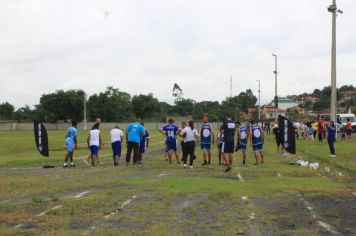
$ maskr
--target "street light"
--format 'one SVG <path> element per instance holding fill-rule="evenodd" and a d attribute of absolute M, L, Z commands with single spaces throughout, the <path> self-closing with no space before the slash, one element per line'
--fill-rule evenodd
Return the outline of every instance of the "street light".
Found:
<path fill-rule="evenodd" d="M 260 103 L 260 91 L 261 93 L 260 88 L 260 80 L 256 80 L 258 83 L 258 92 L 259 96 L 258 101 L 259 99 L 258 113 L 258 120 L 260 121 L 261 120 L 260 113 L 260 106 L 261 108 Z"/>
<path fill-rule="evenodd" d="M 336 19 L 337 13 L 343 14 L 343 11 L 337 9 L 336 2 L 336 0 L 333 0 L 333 4 L 328 7 L 328 11 L 332 13 L 332 43 L 331 64 L 331 93 L 330 114 L 330 120 L 332 120 L 336 123 L 337 104 L 336 87 Z"/>
<path fill-rule="evenodd" d="M 278 75 L 277 66 L 277 55 L 275 54 L 273 54 L 271 55 L 275 57 L 275 70 L 273 72 L 275 75 L 275 95 L 274 99 L 275 107 L 275 122 L 277 122 L 277 116 L 278 118 L 277 114 L 278 104 L 277 87 L 277 73 Z"/>

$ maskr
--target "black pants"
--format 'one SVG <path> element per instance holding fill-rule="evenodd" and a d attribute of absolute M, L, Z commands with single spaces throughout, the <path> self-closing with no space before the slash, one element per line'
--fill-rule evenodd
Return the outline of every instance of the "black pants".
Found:
<path fill-rule="evenodd" d="M 335 150 L 334 145 L 335 139 L 332 137 L 328 137 L 327 139 L 330 151 L 331 156 L 332 155 L 335 155 Z"/>
<path fill-rule="evenodd" d="M 322 142 L 323 140 L 323 132 L 318 132 L 318 136 L 319 142 Z"/>
<path fill-rule="evenodd" d="M 127 150 L 126 159 L 126 163 L 130 163 L 131 158 L 131 154 L 132 150 L 134 150 L 133 163 L 133 164 L 137 164 L 138 160 L 139 148 L 139 143 L 133 142 L 128 141 L 127 144 Z"/>
<path fill-rule="evenodd" d="M 188 141 L 183 144 L 183 163 L 186 164 L 188 156 L 189 154 L 190 158 L 190 165 L 193 165 L 193 162 L 195 158 L 195 153 L 194 155 L 195 147 L 195 141 Z"/>

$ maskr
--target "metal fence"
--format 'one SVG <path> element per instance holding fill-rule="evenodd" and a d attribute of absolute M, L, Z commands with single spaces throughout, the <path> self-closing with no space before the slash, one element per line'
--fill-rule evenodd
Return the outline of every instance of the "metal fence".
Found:
<path fill-rule="evenodd" d="M 33 123 L 26 123 L 6 122 L 2 122 L 4 123 L 0 123 L 0 131 L 28 131 L 33 130 Z M 47 130 L 64 130 L 71 126 L 71 124 L 69 123 L 44 123 L 45 126 Z M 113 128 L 117 125 L 118 126 L 122 129 L 126 129 L 128 127 L 129 123 L 101 123 L 100 128 L 102 130 L 109 130 Z M 145 125 L 146 129 L 151 130 L 157 129 L 157 130 L 166 124 L 167 123 L 151 122 L 146 122 Z M 221 125 L 221 123 L 215 122 L 211 123 L 210 123 L 215 131 L 217 131 Z M 84 123 L 78 123 L 78 125 L 77 126 L 79 130 L 84 130 Z M 89 131 L 94 124 L 93 122 L 88 122 L 87 124 L 87 128 Z M 197 122 L 196 124 L 195 122 L 195 127 L 199 130 L 201 126 L 201 122 Z M 180 124 L 176 125 L 180 126 Z"/>

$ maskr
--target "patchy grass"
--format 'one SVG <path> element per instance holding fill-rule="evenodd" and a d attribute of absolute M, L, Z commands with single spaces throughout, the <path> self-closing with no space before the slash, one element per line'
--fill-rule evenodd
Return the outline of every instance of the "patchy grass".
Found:
<path fill-rule="evenodd" d="M 34 147 L 33 132 L 0 132 L 0 143 L 3 144 L 0 151 L 0 235 L 82 235 L 86 232 L 90 235 L 203 235 L 270 234 L 277 233 L 287 235 L 321 235 L 324 231 L 299 199 L 302 195 L 314 205 L 316 213 L 336 230 L 344 234 L 352 234 L 356 229 L 352 221 L 356 197 L 351 194 L 356 191 L 356 179 L 355 164 L 356 143 L 336 143 L 337 159 L 329 158 L 327 144 L 323 143 L 298 141 L 298 155 L 294 156 L 282 157 L 274 153 L 275 148 L 273 139 L 269 137 L 265 146 L 265 165 L 253 166 L 254 158 L 249 146 L 247 166 L 241 166 L 241 153 L 236 153 L 232 173 L 225 173 L 223 167 L 217 165 L 217 152 L 214 144 L 212 165 L 201 168 L 202 157 L 198 149 L 194 169 L 184 169 L 178 165 L 168 165 L 163 158 L 163 138 L 157 131 L 151 131 L 150 147 L 144 158 L 144 166 L 124 166 L 122 159 L 118 168 L 112 166 L 110 146 L 107 142 L 109 135 L 108 130 L 103 133 L 105 145 L 100 152 L 101 164 L 93 169 L 85 165 L 82 159 L 90 153 L 83 145 L 75 153 L 76 167 L 65 169 L 61 167 L 65 153 L 64 144 L 64 131 L 49 131 L 51 157 L 47 159 L 39 156 Z M 315 170 L 288 164 L 297 158 L 320 162 L 320 168 Z M 78 143 L 85 143 L 86 133 L 79 131 Z M 41 169 L 43 163 L 53 164 L 60 167 L 52 169 Z M 238 172 L 245 181 L 239 181 L 237 177 Z M 48 212 L 43 216 L 37 216 L 43 212 Z M 31 218 L 33 224 L 27 224 Z M 325 166 L 332 171 L 325 171 Z M 64 206 L 57 209 L 58 204 Z"/>

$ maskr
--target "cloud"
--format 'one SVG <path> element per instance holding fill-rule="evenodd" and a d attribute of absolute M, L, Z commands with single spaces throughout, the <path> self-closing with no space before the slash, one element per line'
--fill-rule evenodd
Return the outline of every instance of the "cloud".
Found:
<path fill-rule="evenodd" d="M 257 79 L 261 80 L 262 102 L 270 101 L 274 95 L 274 60 L 271 53 L 278 54 L 279 75 L 278 84 L 278 95 L 283 95 L 307 92 L 330 84 L 331 15 L 326 8 L 332 1 L 286 0 L 261 1 L 257 0 L 200 0 L 195 1 L 181 0 L 124 1 L 66 0 L 50 1 L 26 0 L 21 1 L 0 1 L 0 87 L 2 94 L 0 102 L 8 101 L 17 107 L 38 104 L 41 94 L 52 92 L 58 89 L 83 89 L 89 94 L 100 92 L 111 85 L 131 94 L 152 93 L 163 101 L 172 101 L 171 91 L 174 83 L 178 83 L 183 89 L 184 95 L 195 100 L 222 100 L 229 95 L 229 79 L 232 74 L 234 95 L 250 87 L 257 94 Z M 354 60 L 356 52 L 356 33 L 352 30 L 356 22 L 356 1 L 340 1 L 339 6 L 346 13 L 337 19 L 338 29 L 338 85 L 355 83 L 353 77 L 356 71 Z"/>

